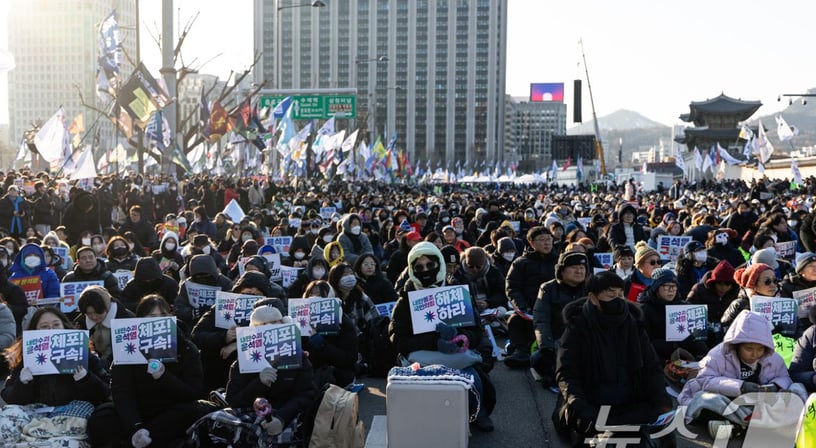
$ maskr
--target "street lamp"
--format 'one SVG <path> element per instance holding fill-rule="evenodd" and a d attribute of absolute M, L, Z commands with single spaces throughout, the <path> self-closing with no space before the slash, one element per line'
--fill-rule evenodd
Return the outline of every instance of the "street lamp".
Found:
<path fill-rule="evenodd" d="M 281 38 L 282 40 L 281 22 L 280 18 L 282 10 L 287 9 L 299 8 L 306 7 L 321 8 L 326 6 L 326 3 L 320 0 L 315 0 L 310 3 L 293 4 L 285 5 L 278 5 L 276 11 L 277 50 L 276 67 L 276 86 L 279 91 L 282 85 L 281 80 L 282 68 L 281 70 L 282 58 L 282 45 Z"/>

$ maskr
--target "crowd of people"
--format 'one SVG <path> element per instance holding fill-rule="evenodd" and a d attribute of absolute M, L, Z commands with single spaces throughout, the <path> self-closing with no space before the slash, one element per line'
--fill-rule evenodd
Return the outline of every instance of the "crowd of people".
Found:
<path fill-rule="evenodd" d="M 278 434 L 309 408 L 324 384 L 351 385 L 363 375 L 381 375 L 417 351 L 438 352 L 441 363 L 467 346 L 480 356 L 458 368 L 472 377 L 481 402 L 473 408 L 475 430 L 494 431 L 490 415 L 501 395 L 489 377 L 497 354 L 486 332 L 507 336 L 503 362 L 512 369 L 532 368 L 560 396 L 552 419 L 560 433 L 578 443 L 596 434 L 600 407 L 611 406 L 607 424 L 647 424 L 678 404 L 707 409 L 713 392 L 727 401 L 751 391 L 791 391 L 800 395 L 816 390 L 814 312 L 798 316 L 794 331 L 771 326 L 764 317 L 750 311 L 751 297 L 793 297 L 795 292 L 816 287 L 816 233 L 813 216 L 816 179 L 792 192 L 785 181 L 679 182 L 656 191 L 642 191 L 632 182 L 570 186 L 493 184 L 467 185 L 395 185 L 342 182 L 281 184 L 262 177 L 236 178 L 198 175 L 180 180 L 134 174 L 103 176 L 82 185 L 25 170 L 0 174 L 0 340 L 9 373 L 0 396 L 7 404 L 61 406 L 79 401 L 91 403 L 87 431 L 93 446 L 171 446 L 182 441 L 189 425 L 218 406 L 206 400 L 210 390 L 224 389 L 227 405 L 250 409 L 255 398 L 266 397 L 273 406 L 273 416 L 262 424 L 269 435 Z M 215 327 L 214 308 L 193 306 L 188 294 L 189 282 L 267 298 L 256 303 L 249 325 L 286 322 L 289 298 L 337 297 L 342 303 L 342 321 L 337 335 L 302 334 L 303 358 L 300 369 L 240 373 L 237 362 L 236 330 Z M 178 321 L 178 361 L 150 367 L 112 364 L 111 319 L 173 315 Z M 33 376 L 20 357 L 22 330 L 87 328 L 94 353 L 87 369 L 79 368 L 71 375 Z M 495 311 L 467 327 L 437 326 L 435 331 L 414 335 L 407 293 L 449 285 L 466 285 L 476 312 Z M 707 333 L 681 341 L 666 340 L 666 305 L 707 304 Z M 61 282 L 101 281 L 103 286 L 87 287 L 79 297 L 77 311 L 66 314 L 51 306 L 32 306 L 27 298 L 59 299 Z M 659 252 L 660 235 L 691 237 L 674 260 Z M 700 362 L 698 375 L 668 378 L 673 362 L 680 356 Z M 286 285 L 270 271 L 270 259 L 277 253 L 283 266 L 301 269 L 296 279 Z M 786 363 L 775 350 L 775 334 L 795 341 L 794 357 Z M 745 424 L 705 411 L 692 417 L 735 426 L 736 433 Z M 287 252 L 266 243 L 266 237 L 292 236 Z M 23 290 L 15 280 L 39 276 L 39 291 Z M 786 257 L 775 249 L 779 243 L 794 241 L 797 257 Z M 390 317 L 377 314 L 375 305 L 396 302 Z M 132 277 L 122 288 L 114 273 L 131 271 Z M 672 402 L 665 385 L 676 385 L 679 396 Z M 594 255 L 611 252 L 613 261 L 607 265 Z"/>

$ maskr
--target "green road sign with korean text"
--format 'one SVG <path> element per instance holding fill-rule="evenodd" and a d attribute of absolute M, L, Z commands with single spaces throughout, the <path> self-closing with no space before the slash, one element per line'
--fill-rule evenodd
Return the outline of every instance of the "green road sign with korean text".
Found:
<path fill-rule="evenodd" d="M 290 106 L 292 109 L 292 118 L 296 120 L 328 119 L 332 117 L 348 119 L 356 118 L 356 95 L 294 95 Z M 277 95 L 275 96 L 261 96 L 259 100 L 259 109 L 269 107 L 273 108 L 286 98 L 285 96 Z"/>

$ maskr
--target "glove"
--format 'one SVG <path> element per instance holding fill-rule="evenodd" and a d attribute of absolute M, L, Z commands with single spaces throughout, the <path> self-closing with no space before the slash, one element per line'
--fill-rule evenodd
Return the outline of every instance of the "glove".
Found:
<path fill-rule="evenodd" d="M 456 329 L 442 322 L 441 322 L 436 325 L 436 330 L 440 335 L 440 339 L 449 341 L 455 337 L 457 333 Z"/>
<path fill-rule="evenodd" d="M 760 387 L 758 384 L 751 382 L 744 381 L 741 386 L 740 388 L 740 392 L 744 394 L 754 392 L 760 392 Z"/>
<path fill-rule="evenodd" d="M 323 348 L 326 344 L 326 342 L 322 335 L 315 333 L 310 338 L 310 345 L 314 348 L 318 349 Z"/>
<path fill-rule="evenodd" d="M 20 372 L 19 377 L 19 381 L 24 384 L 27 384 L 31 382 L 34 378 L 34 377 L 31 371 L 28 367 L 24 367 Z"/>
<path fill-rule="evenodd" d="M 760 386 L 760 391 L 765 392 L 777 392 L 781 389 L 775 384 L 766 384 L 768 385 L 764 385 Z"/>
<path fill-rule="evenodd" d="M 439 338 L 437 342 L 438 351 L 442 353 L 449 354 L 456 353 L 459 348 L 457 344 L 445 339 Z"/>
<path fill-rule="evenodd" d="M 79 382 L 80 381 L 87 376 L 87 371 L 84 367 L 80 366 L 77 366 L 73 374 L 73 378 L 75 382 Z"/>
<path fill-rule="evenodd" d="M 276 417 L 272 417 L 269 421 L 265 421 L 261 422 L 261 425 L 268 435 L 274 436 L 280 434 L 283 430 L 283 422 Z"/>
<path fill-rule="evenodd" d="M 268 387 L 277 380 L 277 369 L 273 367 L 269 367 L 264 369 L 260 372 L 259 377 L 261 383 Z"/>
<path fill-rule="evenodd" d="M 150 432 L 146 429 L 142 428 L 137 431 L 132 435 L 131 439 L 131 443 L 134 448 L 142 448 L 146 447 L 151 444 L 152 440 L 150 437 Z"/>

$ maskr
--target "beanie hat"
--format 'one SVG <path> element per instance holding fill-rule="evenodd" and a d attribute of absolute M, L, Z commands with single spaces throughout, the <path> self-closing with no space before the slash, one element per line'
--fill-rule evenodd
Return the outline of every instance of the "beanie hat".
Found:
<path fill-rule="evenodd" d="M 621 257 L 628 256 L 634 257 L 634 253 L 628 245 L 622 244 L 618 245 L 614 248 L 613 259 L 616 263 Z"/>
<path fill-rule="evenodd" d="M 404 237 L 405 241 L 421 241 L 422 239 L 421 235 L 419 232 L 415 231 L 411 231 L 407 233 L 406 233 Z"/>
<path fill-rule="evenodd" d="M 514 243 L 511 238 L 507 237 L 501 237 L 497 242 L 497 252 L 502 253 L 511 252 L 509 251 L 517 252 L 516 247 Z"/>
<path fill-rule="evenodd" d="M 741 268 L 737 270 L 734 275 L 734 279 L 742 288 L 755 288 L 758 279 L 761 273 L 768 270 L 773 270 L 769 265 L 762 263 L 751 264 L 748 268 Z"/>
<path fill-rule="evenodd" d="M 583 266 L 588 269 L 589 267 L 587 256 L 582 252 L 573 251 L 562 253 L 559 258 L 555 268 L 555 275 L 556 279 L 560 280 L 563 269 L 569 266 Z"/>
<path fill-rule="evenodd" d="M 648 246 L 645 242 L 641 241 L 636 244 L 635 249 L 635 253 L 634 262 L 636 266 L 640 266 L 641 262 L 646 259 L 652 256 L 659 257 L 659 254 L 652 248 Z"/>
<path fill-rule="evenodd" d="M 810 252 L 806 252 L 797 257 L 796 262 L 796 267 L 795 272 L 800 275 L 807 265 L 813 262 L 816 262 L 816 253 Z"/>
<path fill-rule="evenodd" d="M 594 247 L 595 243 L 591 239 L 587 237 L 584 237 L 577 240 L 577 243 L 582 245 L 586 247 L 590 246 Z"/>
<path fill-rule="evenodd" d="M 673 283 L 677 284 L 677 277 L 675 273 L 671 269 L 663 268 L 658 268 L 653 270 L 651 277 L 652 281 L 650 287 L 654 292 L 661 286 L 668 283 Z"/>
<path fill-rule="evenodd" d="M 732 265 L 727 260 L 721 260 L 711 272 L 705 284 L 708 287 L 712 287 L 715 282 L 733 283 L 735 279 L 735 271 Z"/>
<path fill-rule="evenodd" d="M 441 253 L 444 259 L 446 264 L 450 264 L 459 263 L 460 259 L 460 255 L 458 251 L 454 246 L 450 245 L 446 245 L 441 248 Z"/>
<path fill-rule="evenodd" d="M 276 307 L 269 305 L 262 305 L 253 310 L 250 316 L 250 326 L 260 326 L 275 321 L 281 321 L 283 318 L 281 311 Z"/>
<path fill-rule="evenodd" d="M 767 247 L 769 248 L 762 249 L 755 252 L 751 259 L 751 264 L 763 263 L 769 266 L 773 269 L 777 269 L 779 265 L 776 259 L 777 255 L 776 249 L 773 247 Z"/>

